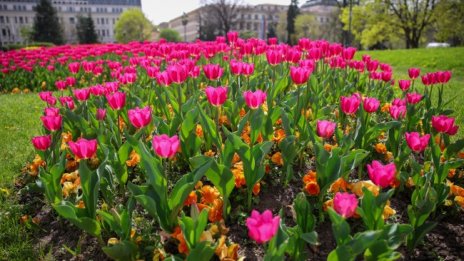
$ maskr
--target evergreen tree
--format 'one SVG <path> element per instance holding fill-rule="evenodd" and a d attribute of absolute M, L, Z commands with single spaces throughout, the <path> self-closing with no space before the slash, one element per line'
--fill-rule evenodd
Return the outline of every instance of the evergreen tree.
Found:
<path fill-rule="evenodd" d="M 78 21 L 76 27 L 79 43 L 83 44 L 96 43 L 98 42 L 98 37 L 95 30 L 95 26 L 93 20 L 90 15 L 86 17 L 78 17 Z"/>
<path fill-rule="evenodd" d="M 277 37 L 277 35 L 275 30 L 275 26 L 274 24 L 270 24 L 268 27 L 267 38 L 272 38 Z"/>
<path fill-rule="evenodd" d="M 295 34 L 295 20 L 297 16 L 299 13 L 298 0 L 291 0 L 291 3 L 288 9 L 287 14 L 287 28 L 288 36 L 287 43 L 289 44 L 293 44 L 293 38 Z"/>
<path fill-rule="evenodd" d="M 36 14 L 34 19 L 33 34 L 33 40 L 39 42 L 51 42 L 55 44 L 60 44 L 64 43 L 61 26 L 60 26 L 56 11 L 49 0 L 40 0 L 35 8 Z"/>

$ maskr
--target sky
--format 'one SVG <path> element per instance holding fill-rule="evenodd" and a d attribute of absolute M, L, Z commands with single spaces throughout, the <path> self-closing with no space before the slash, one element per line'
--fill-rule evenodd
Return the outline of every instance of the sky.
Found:
<path fill-rule="evenodd" d="M 142 0 L 142 9 L 146 16 L 156 25 L 162 22 L 167 22 L 174 18 L 180 16 L 184 12 L 188 12 L 193 10 L 200 6 L 201 0 Z M 289 5 L 291 1 L 289 0 L 243 0 L 245 4 L 252 4 L 252 5 L 265 3 L 274 4 Z M 300 1 L 299 0 L 300 4 L 305 1 Z"/>

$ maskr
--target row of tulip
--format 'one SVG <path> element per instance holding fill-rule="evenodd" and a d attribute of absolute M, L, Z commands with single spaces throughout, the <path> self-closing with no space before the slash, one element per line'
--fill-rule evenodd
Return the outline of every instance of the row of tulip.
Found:
<path fill-rule="evenodd" d="M 246 41 L 236 37 L 236 33 L 228 33 L 228 39 L 218 38 L 216 42 L 199 42 L 191 44 L 151 43 L 120 45 L 99 45 L 91 50 L 83 46 L 10 53 L 1 61 L 7 77 L 15 77 L 21 73 L 10 68 L 20 63 L 34 68 L 38 80 L 55 79 L 56 92 L 43 91 L 38 94 L 46 105 L 42 118 L 43 134 L 31 140 L 39 155 L 31 167 L 31 174 L 38 177 L 35 183 L 58 214 L 86 232 L 98 238 L 105 253 L 111 258 L 125 260 L 150 257 L 196 260 L 207 260 L 215 255 L 222 260 L 240 259 L 239 246 L 227 237 L 227 225 L 238 221 L 257 244 L 266 243 L 265 260 L 304 259 L 308 256 L 308 244 L 317 246 L 319 241 L 315 229 L 329 217 L 337 246 L 327 257 L 331 260 L 354 260 L 360 255 L 369 260 L 395 259 L 401 256 L 396 250 L 402 243 L 412 250 L 437 223 L 428 218 L 445 204 L 457 208 L 463 205 L 462 175 L 454 175 L 462 165 L 464 141 L 449 139 L 459 131 L 442 97 L 444 85 L 450 80 L 451 72 L 438 72 L 421 76 L 426 88 L 419 86 L 420 69 L 410 68 L 408 80 L 393 81 L 391 67 L 365 56 L 359 61 L 353 60 L 356 49 L 322 41 L 300 40 L 296 47 L 279 44 L 273 40 L 268 43 L 254 39 Z M 300 190 L 293 203 L 293 223 L 274 210 L 257 211 L 259 194 L 271 183 L 277 183 L 285 190 L 297 183 Z M 401 224 L 389 218 L 396 213 L 389 202 L 401 193 L 410 195 L 407 212 L 408 223 Z M 54 68 L 45 73 L 48 78 L 40 78 L 39 57 L 53 57 Z M 154 225 L 148 234 L 136 220 L 141 219 Z M 355 233 L 349 229 L 352 222 L 358 222 L 365 229 Z M 433 89 L 438 89 L 438 102 L 432 102 Z M 150 233 L 159 235 L 155 241 Z"/>

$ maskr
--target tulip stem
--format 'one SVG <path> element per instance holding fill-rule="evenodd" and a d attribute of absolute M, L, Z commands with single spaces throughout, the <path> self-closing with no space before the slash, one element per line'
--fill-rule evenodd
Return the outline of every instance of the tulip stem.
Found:
<path fill-rule="evenodd" d="M 220 153 L 222 157 L 222 147 L 221 149 L 222 141 L 220 131 L 220 124 L 221 110 L 221 106 L 217 106 L 217 123 L 216 127 L 218 143 L 217 153 L 218 159 L 220 159 L 219 155 Z"/>
<path fill-rule="evenodd" d="M 180 117 L 182 114 L 182 93 L 181 84 L 179 84 L 177 85 L 178 95 L 178 105 Z"/>

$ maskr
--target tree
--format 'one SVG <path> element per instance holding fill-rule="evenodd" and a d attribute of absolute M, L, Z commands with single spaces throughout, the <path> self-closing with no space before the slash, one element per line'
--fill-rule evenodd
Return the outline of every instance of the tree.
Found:
<path fill-rule="evenodd" d="M 318 39 L 320 34 L 320 26 L 319 22 L 316 21 L 314 16 L 310 14 L 301 14 L 296 17 L 295 22 L 295 35 L 297 38 L 308 37 L 314 39 Z"/>
<path fill-rule="evenodd" d="M 273 38 L 277 37 L 276 28 L 277 24 L 275 23 L 271 23 L 268 25 L 268 29 L 266 37 L 269 39 L 269 38 Z"/>
<path fill-rule="evenodd" d="M 27 26 L 24 26 L 20 28 L 20 35 L 24 42 L 25 41 L 27 43 L 31 41 L 32 39 L 33 33 L 33 29 L 31 27 Z"/>
<path fill-rule="evenodd" d="M 80 16 L 78 17 L 78 21 L 76 27 L 78 39 L 81 44 L 97 43 L 98 41 L 98 37 L 95 30 L 95 26 L 93 20 L 90 15 L 86 17 Z"/>
<path fill-rule="evenodd" d="M 224 35 L 232 29 L 235 24 L 238 20 L 238 14 L 246 9 L 241 0 L 202 0 L 205 12 L 203 13 L 204 17 L 201 18 L 203 23 L 206 28 L 210 28 L 210 25 L 214 25 L 220 35 Z"/>
<path fill-rule="evenodd" d="M 279 14 L 279 20 L 277 24 L 277 36 L 280 42 L 286 42 L 288 38 L 287 27 L 287 13 L 285 12 L 283 12 Z"/>
<path fill-rule="evenodd" d="M 390 13 L 396 17 L 394 25 L 401 29 L 404 33 L 404 38 L 407 49 L 412 48 L 418 48 L 422 34 L 425 30 L 425 28 L 433 22 L 434 14 L 434 10 L 436 6 L 436 0 L 387 0 L 383 1 L 389 8 Z"/>
<path fill-rule="evenodd" d="M 299 13 L 298 2 L 298 0 L 291 0 L 291 4 L 289 6 L 287 13 L 287 31 L 288 35 L 287 42 L 289 44 L 291 44 L 295 42 L 294 40 L 295 36 L 294 37 L 295 31 L 295 20 Z"/>
<path fill-rule="evenodd" d="M 172 29 L 167 28 L 162 30 L 161 31 L 159 36 L 160 40 L 162 38 L 170 42 L 179 42 L 181 41 L 181 37 L 179 33 L 179 32 L 176 31 Z"/>
<path fill-rule="evenodd" d="M 56 10 L 51 4 L 49 0 L 40 0 L 35 9 L 36 14 L 35 15 L 33 29 L 32 37 L 34 41 L 39 42 L 50 42 L 56 44 L 60 44 L 64 43 L 61 26 L 60 26 Z"/>
<path fill-rule="evenodd" d="M 367 1 L 352 7 L 352 21 L 351 32 L 357 42 L 359 42 L 361 45 L 370 49 L 384 48 L 388 46 L 391 47 L 392 43 L 398 42 L 402 36 L 399 30 L 396 28 L 395 23 L 396 17 L 393 17 L 389 14 L 387 6 L 371 1 Z M 343 8 L 340 18 L 344 25 L 344 29 L 348 31 L 349 21 L 349 8 Z"/>
<path fill-rule="evenodd" d="M 433 27 L 435 31 L 435 40 L 442 42 L 448 42 L 455 46 L 464 44 L 464 1 L 460 0 L 441 0 L 436 7 Z"/>
<path fill-rule="evenodd" d="M 116 41 L 120 42 L 125 43 L 132 41 L 145 41 L 151 38 L 154 27 L 152 23 L 148 20 L 140 9 L 136 8 L 131 8 L 123 12 L 119 18 L 115 26 L 115 35 Z"/>

